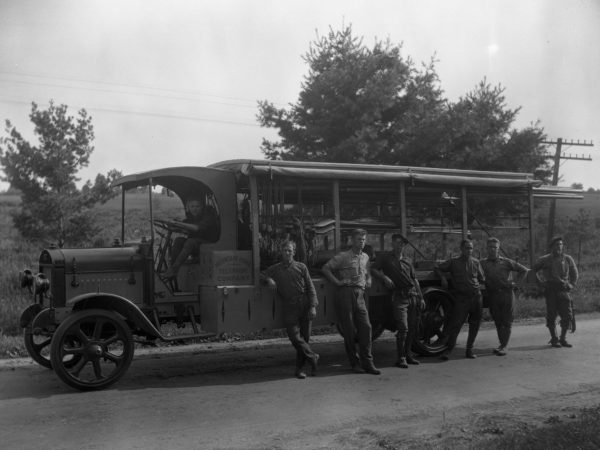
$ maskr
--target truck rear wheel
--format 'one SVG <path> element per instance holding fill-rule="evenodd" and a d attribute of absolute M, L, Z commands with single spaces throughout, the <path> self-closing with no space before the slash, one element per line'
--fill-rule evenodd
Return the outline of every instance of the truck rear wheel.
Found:
<path fill-rule="evenodd" d="M 91 309 L 74 312 L 65 319 L 57 329 L 52 339 L 51 345 L 50 356 L 52 367 L 59 378 L 73 388 L 84 391 L 104 389 L 119 380 L 126 372 L 133 358 L 134 344 L 131 331 L 122 318 L 114 312 L 100 309 Z"/>
<path fill-rule="evenodd" d="M 413 346 L 413 351 L 424 356 L 435 356 L 440 354 L 447 349 L 446 338 L 444 332 L 447 326 L 453 305 L 453 298 L 448 292 L 438 288 L 425 288 L 423 294 L 426 304 L 425 310 L 421 312 L 419 327 Z"/>

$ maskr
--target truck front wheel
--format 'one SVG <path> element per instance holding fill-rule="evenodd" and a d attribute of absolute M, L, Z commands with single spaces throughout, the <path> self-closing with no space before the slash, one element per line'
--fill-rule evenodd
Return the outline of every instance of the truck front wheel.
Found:
<path fill-rule="evenodd" d="M 114 312 L 100 309 L 92 309 L 74 312 L 65 319 L 57 329 L 52 339 L 50 353 L 52 367 L 59 378 L 71 387 L 82 391 L 103 389 L 119 380 L 126 372 L 133 358 L 134 346 L 131 330 L 120 316 Z"/>
<path fill-rule="evenodd" d="M 37 363 L 46 368 L 51 369 L 52 367 L 50 359 L 50 346 L 52 338 L 52 334 L 34 334 L 30 325 L 24 329 L 24 344 L 31 358 Z"/>

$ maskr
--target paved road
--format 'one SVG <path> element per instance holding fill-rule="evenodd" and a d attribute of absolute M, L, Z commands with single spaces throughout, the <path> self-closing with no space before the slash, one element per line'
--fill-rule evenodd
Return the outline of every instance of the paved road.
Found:
<path fill-rule="evenodd" d="M 316 337 L 315 349 L 321 354 L 321 370 L 317 377 L 299 381 L 291 377 L 294 361 L 293 350 L 285 340 L 180 347 L 163 354 L 150 353 L 136 357 L 127 374 L 117 385 L 104 391 L 84 393 L 73 391 L 57 379 L 51 371 L 23 361 L 11 361 L 0 364 L 0 447 L 7 449 L 68 448 L 81 449 L 264 448 L 360 448 L 369 434 L 403 436 L 408 440 L 429 436 L 462 417 L 470 416 L 514 415 L 542 420 L 548 408 L 600 404 L 600 319 L 579 320 L 577 333 L 569 336 L 575 347 L 571 349 L 554 349 L 547 345 L 547 329 L 541 324 L 515 326 L 508 357 L 496 357 L 490 351 L 496 343 L 495 329 L 483 329 L 476 344 L 480 357 L 475 360 L 464 359 L 464 331 L 450 362 L 442 362 L 435 358 L 424 358 L 422 365 L 405 370 L 394 367 L 394 340 L 387 332 L 374 346 L 375 362 L 384 370 L 381 376 L 353 374 L 348 370 L 341 342 L 337 337 Z"/>

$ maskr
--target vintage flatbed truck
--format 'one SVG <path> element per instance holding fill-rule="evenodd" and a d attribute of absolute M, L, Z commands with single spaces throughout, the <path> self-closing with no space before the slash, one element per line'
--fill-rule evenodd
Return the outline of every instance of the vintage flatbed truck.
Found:
<path fill-rule="evenodd" d="M 519 256 L 524 263 L 531 262 L 534 254 L 534 200 L 538 198 L 566 199 L 581 198 L 580 191 L 541 185 L 531 174 L 370 165 L 254 160 L 237 160 L 218 163 L 207 167 L 182 167 L 166 168 L 125 176 L 113 185 L 121 191 L 121 231 L 112 248 L 50 248 L 42 250 L 37 271 L 26 270 L 21 282 L 32 289 L 34 302 L 21 315 L 25 344 L 31 357 L 41 365 L 52 369 L 67 385 L 80 390 L 103 389 L 121 379 L 133 360 L 135 342 L 176 341 L 283 327 L 281 307 L 276 293 L 260 282 L 260 271 L 276 261 L 277 247 L 285 239 L 301 239 L 303 253 L 298 255 L 309 266 L 320 302 L 314 326 L 336 324 L 333 302 L 336 290 L 319 272 L 323 262 L 346 247 L 351 228 L 367 228 L 369 246 L 375 253 L 389 250 L 391 233 L 402 232 L 413 244 L 412 256 L 428 307 L 422 316 L 415 350 L 424 355 L 436 355 L 445 349 L 441 338 L 453 302 L 451 294 L 442 288 L 432 269 L 435 260 L 447 258 L 467 236 L 483 238 L 491 232 L 520 237 Z M 174 280 L 165 279 L 174 238 L 183 231 L 170 217 L 183 214 L 184 204 L 192 197 L 215 210 L 219 218 L 218 239 L 201 244 L 199 253 L 189 258 Z M 368 292 L 370 315 L 375 339 L 385 329 L 395 330 L 390 312 L 390 294 L 376 281 Z M 484 224 L 476 216 L 476 209 L 488 209 L 495 204 L 499 215 L 493 217 L 494 225 Z M 163 332 L 165 324 L 187 325 L 190 332 L 172 336 Z"/>

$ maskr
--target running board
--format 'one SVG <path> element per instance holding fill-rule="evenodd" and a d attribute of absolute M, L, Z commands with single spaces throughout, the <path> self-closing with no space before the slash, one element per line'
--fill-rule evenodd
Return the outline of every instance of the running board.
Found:
<path fill-rule="evenodd" d="M 173 336 L 169 337 L 163 337 L 161 334 L 160 339 L 166 342 L 170 342 L 184 340 L 200 338 L 206 338 L 215 337 L 216 335 L 215 333 L 205 332 L 201 332 L 199 333 Z"/>

